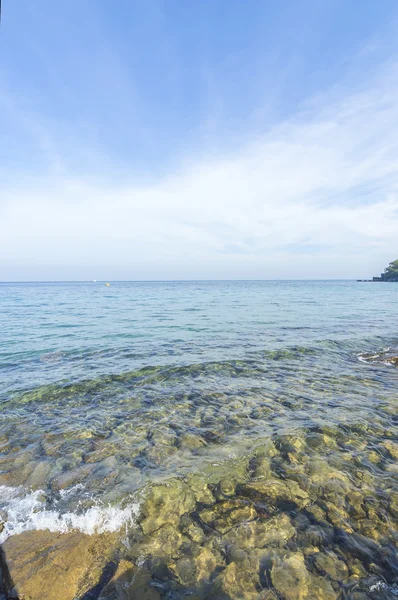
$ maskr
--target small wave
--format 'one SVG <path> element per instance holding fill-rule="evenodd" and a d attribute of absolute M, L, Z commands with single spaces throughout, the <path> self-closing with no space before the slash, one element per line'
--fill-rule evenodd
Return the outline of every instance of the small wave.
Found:
<path fill-rule="evenodd" d="M 362 352 L 357 355 L 358 360 L 365 363 L 376 363 L 383 364 L 389 366 L 398 366 L 398 349 L 396 348 L 387 347 L 377 351 L 373 352 Z"/>
<path fill-rule="evenodd" d="M 139 504 L 133 502 L 127 503 L 124 507 L 118 506 L 105 505 L 98 503 L 80 513 L 74 512 L 63 512 L 46 508 L 46 498 L 43 490 L 31 491 L 18 487 L 0 486 L 0 505 L 6 516 L 4 527 L 0 534 L 0 545 L 10 536 L 32 530 L 47 530 L 51 532 L 67 533 L 75 529 L 90 535 L 118 531 L 124 526 L 134 527 L 135 520 L 139 513 Z"/>

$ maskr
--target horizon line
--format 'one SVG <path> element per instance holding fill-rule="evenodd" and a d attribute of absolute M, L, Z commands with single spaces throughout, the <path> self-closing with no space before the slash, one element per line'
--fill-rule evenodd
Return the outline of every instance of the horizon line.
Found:
<path fill-rule="evenodd" d="M 72 280 L 0 280 L 0 284 L 35 283 L 173 283 L 196 282 L 271 282 L 294 281 L 305 281 L 309 282 L 316 281 L 342 281 L 365 282 L 371 282 L 371 279 L 363 280 L 352 278 L 329 278 L 325 279 L 293 278 L 287 278 L 283 279 L 135 279 L 121 280 L 117 279 L 89 280 L 86 279 Z"/>

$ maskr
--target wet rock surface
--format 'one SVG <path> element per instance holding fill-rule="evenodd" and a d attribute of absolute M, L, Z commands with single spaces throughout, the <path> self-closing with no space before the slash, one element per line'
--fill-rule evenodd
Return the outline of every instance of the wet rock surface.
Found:
<path fill-rule="evenodd" d="M 33 531 L 9 538 L 3 546 L 3 565 L 8 570 L 5 576 L 8 598 L 18 595 L 21 600 L 56 600 L 129 600 L 136 599 L 159 600 L 208 599 L 219 600 L 371 600 L 396 598 L 398 593 L 397 523 L 398 505 L 396 474 L 390 470 L 396 458 L 396 440 L 387 434 L 377 449 L 377 460 L 368 460 L 369 453 L 374 452 L 369 429 L 358 424 L 349 428 L 327 427 L 291 435 L 279 435 L 260 443 L 248 454 L 204 466 L 201 472 L 173 478 L 143 488 L 138 494 L 141 509 L 135 525 L 124 528 L 115 536 L 87 536 L 77 532 L 64 535 Z"/>
<path fill-rule="evenodd" d="M 6 598 L 22 600 L 73 600 L 77 598 L 89 598 L 112 574 L 116 565 L 111 561 L 115 539 L 111 535 L 91 536 L 76 532 L 65 534 L 56 534 L 46 531 L 32 531 L 10 537 L 2 546 L 1 565 L 4 591 Z"/>

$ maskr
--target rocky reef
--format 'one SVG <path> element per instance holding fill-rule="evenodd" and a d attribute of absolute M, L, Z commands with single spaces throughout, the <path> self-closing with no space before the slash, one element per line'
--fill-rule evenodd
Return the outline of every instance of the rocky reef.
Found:
<path fill-rule="evenodd" d="M 207 464 L 199 471 L 147 485 L 136 493 L 140 513 L 134 526 L 125 526 L 117 534 L 87 535 L 76 531 L 65 534 L 31 530 L 11 537 L 3 544 L 1 556 L 2 578 L 5 598 L 24 600 L 220 600 L 338 600 L 394 599 L 398 594 L 398 559 L 396 551 L 398 507 L 397 474 L 398 444 L 392 430 L 377 431 L 381 441 L 376 447 L 372 442 L 375 425 L 357 424 L 345 427 L 321 426 L 316 429 L 272 436 L 257 443 L 247 455 Z"/>

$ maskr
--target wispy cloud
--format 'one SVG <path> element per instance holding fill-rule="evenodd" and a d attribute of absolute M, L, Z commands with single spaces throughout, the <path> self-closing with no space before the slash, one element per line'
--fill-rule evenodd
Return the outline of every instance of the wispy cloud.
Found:
<path fill-rule="evenodd" d="M 232 277 L 276 277 L 368 276 L 398 253 L 398 65 L 389 63 L 376 75 L 372 75 L 356 90 L 343 87 L 308 101 L 306 107 L 289 120 L 278 123 L 261 135 L 216 154 L 186 157 L 183 164 L 163 178 L 144 183 L 124 177 L 119 184 L 116 165 L 110 166 L 106 177 L 99 171 L 96 178 L 65 168 L 3 187 L 0 198 L 0 216 L 2 223 L 1 256 L 12 256 L 13 265 L 62 265 L 75 266 L 81 277 L 91 277 L 94 266 L 123 277 Z M 30 115 L 30 130 L 42 140 L 54 140 L 52 135 L 35 126 L 35 115 Z M 51 143 L 51 160 L 63 165 L 62 150 Z M 97 152 L 83 146 L 78 152 Z"/>

